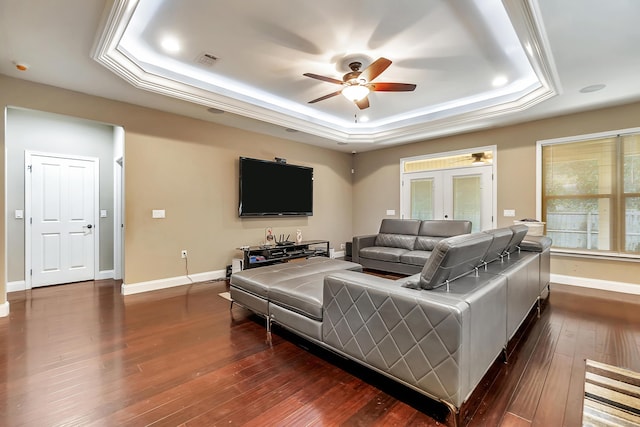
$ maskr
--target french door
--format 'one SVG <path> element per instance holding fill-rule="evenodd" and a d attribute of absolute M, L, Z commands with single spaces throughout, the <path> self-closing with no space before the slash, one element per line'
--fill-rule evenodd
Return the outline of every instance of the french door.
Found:
<path fill-rule="evenodd" d="M 28 153 L 25 159 L 27 161 L 29 209 L 28 208 L 30 227 L 27 233 L 25 261 L 28 268 L 26 281 L 33 287 L 89 280 L 93 280 L 95 276 L 96 188 L 97 159 L 70 158 Z"/>
<path fill-rule="evenodd" d="M 493 199 L 492 166 L 478 166 L 472 167 L 410 173 L 403 174 L 401 202 L 401 218 L 422 219 L 447 219 L 468 220 L 472 222 L 472 231 L 479 231 L 493 228 Z"/>

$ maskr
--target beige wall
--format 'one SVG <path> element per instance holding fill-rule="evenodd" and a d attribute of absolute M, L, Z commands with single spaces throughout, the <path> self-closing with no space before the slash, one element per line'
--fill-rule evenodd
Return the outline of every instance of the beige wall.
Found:
<path fill-rule="evenodd" d="M 123 126 L 125 133 L 125 283 L 130 284 L 185 275 L 185 263 L 180 257 L 180 249 L 189 250 L 189 274 L 222 270 L 240 253 L 234 249 L 240 245 L 260 243 L 266 226 L 274 227 L 274 233 L 294 233 L 297 228 L 302 228 L 304 239 L 328 239 L 334 248 L 351 238 L 352 196 L 351 155 L 171 114 L 52 87 L 0 76 L 0 105 L 27 108 Z M 237 217 L 238 181 L 238 159 L 239 155 L 264 159 L 283 157 L 290 163 L 314 167 L 314 216 L 305 218 L 241 219 Z M 151 209 L 166 209 L 166 219 L 151 219 Z M 0 256 L 0 274 L 6 278 L 4 244 Z M 0 131 L 4 157 L 4 120 Z M 0 298 L 4 298 L 6 283 L 0 284 Z M 0 200 L 4 203 L 4 180 Z M 5 222 L 4 204 L 0 221 Z M 3 226 L 2 237 L 5 242 Z"/>
<path fill-rule="evenodd" d="M 399 212 L 400 158 L 493 145 L 497 145 L 497 223 L 498 227 L 511 225 L 514 218 L 506 218 L 502 216 L 503 209 L 516 209 L 516 218 L 536 217 L 536 179 L 535 164 L 536 142 L 540 140 L 635 127 L 640 126 L 640 103 L 564 116 L 517 125 L 437 139 L 365 153 L 357 154 L 355 158 L 354 190 L 354 235 L 375 233 L 387 209 L 394 209 Z M 552 256 L 552 273 L 557 274 L 639 284 L 640 266 L 637 262 L 587 259 L 583 258 Z"/>
<path fill-rule="evenodd" d="M 306 239 L 329 239 L 334 247 L 356 235 L 375 232 L 387 209 L 399 209 L 399 160 L 404 157 L 491 145 L 498 146 L 498 212 L 515 208 L 518 218 L 535 216 L 535 145 L 537 140 L 640 126 L 640 103 L 432 140 L 355 155 L 353 162 L 356 172 L 351 176 L 352 156 L 345 154 L 136 106 L 0 76 L 0 104 L 51 112 L 125 126 L 125 182 L 126 202 L 125 282 L 134 283 L 184 275 L 184 264 L 178 255 L 181 249 L 188 249 L 190 274 L 222 269 L 238 253 L 233 248 L 243 244 L 255 244 L 261 240 L 265 227 L 272 226 L 276 233 L 290 233 L 301 227 Z M 239 155 L 267 159 L 284 156 L 291 163 L 313 166 L 315 173 L 314 217 L 306 218 L 276 219 L 238 219 L 237 214 L 237 159 Z M 637 283 L 638 263 L 553 256 L 552 273 L 632 283 Z M 165 209 L 168 217 L 162 221 L 151 219 L 151 209 Z M 5 252 L 0 255 L 0 274 L 6 277 Z M 512 220 L 498 215 L 498 226 L 510 225 Z M 3 195 L 0 221 L 6 221 Z M 3 121 L 0 128 L 3 149 L 5 131 Z M 4 297 L 4 280 L 0 287 L 0 298 Z M 5 242 L 4 227 L 0 227 L 0 235 Z M 4 189 L 4 172 L 0 188 Z"/>

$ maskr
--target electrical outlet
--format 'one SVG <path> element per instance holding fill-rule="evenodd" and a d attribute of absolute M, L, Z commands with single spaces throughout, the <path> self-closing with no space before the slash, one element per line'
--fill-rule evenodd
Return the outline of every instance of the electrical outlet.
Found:
<path fill-rule="evenodd" d="M 183 258 L 183 259 L 187 258 L 187 250 L 182 250 L 181 253 L 181 258 Z"/>
<path fill-rule="evenodd" d="M 340 245 L 340 249 L 343 250 L 345 249 L 345 243 L 341 243 Z"/>

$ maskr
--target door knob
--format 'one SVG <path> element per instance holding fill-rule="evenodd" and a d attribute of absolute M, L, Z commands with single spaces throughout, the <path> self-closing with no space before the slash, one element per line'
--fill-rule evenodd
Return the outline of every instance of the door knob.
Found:
<path fill-rule="evenodd" d="M 92 224 L 88 224 L 87 226 L 86 224 L 86 228 L 91 229 L 93 228 Z"/>

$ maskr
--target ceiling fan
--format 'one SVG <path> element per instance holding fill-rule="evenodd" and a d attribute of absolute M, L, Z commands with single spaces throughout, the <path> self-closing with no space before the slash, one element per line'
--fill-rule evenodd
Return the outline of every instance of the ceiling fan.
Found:
<path fill-rule="evenodd" d="M 362 63 L 357 61 L 352 62 L 348 65 L 351 71 L 345 74 L 341 80 L 336 79 L 311 73 L 306 73 L 302 75 L 319 80 L 343 86 L 343 88 L 337 91 L 310 101 L 307 103 L 315 103 L 341 94 L 354 103 L 361 109 L 365 109 L 369 107 L 368 94 L 373 91 L 384 92 L 402 92 L 415 90 L 416 84 L 398 83 L 374 83 L 372 81 L 390 66 L 392 62 L 388 59 L 381 57 L 369 65 L 368 67 L 361 71 Z"/>

